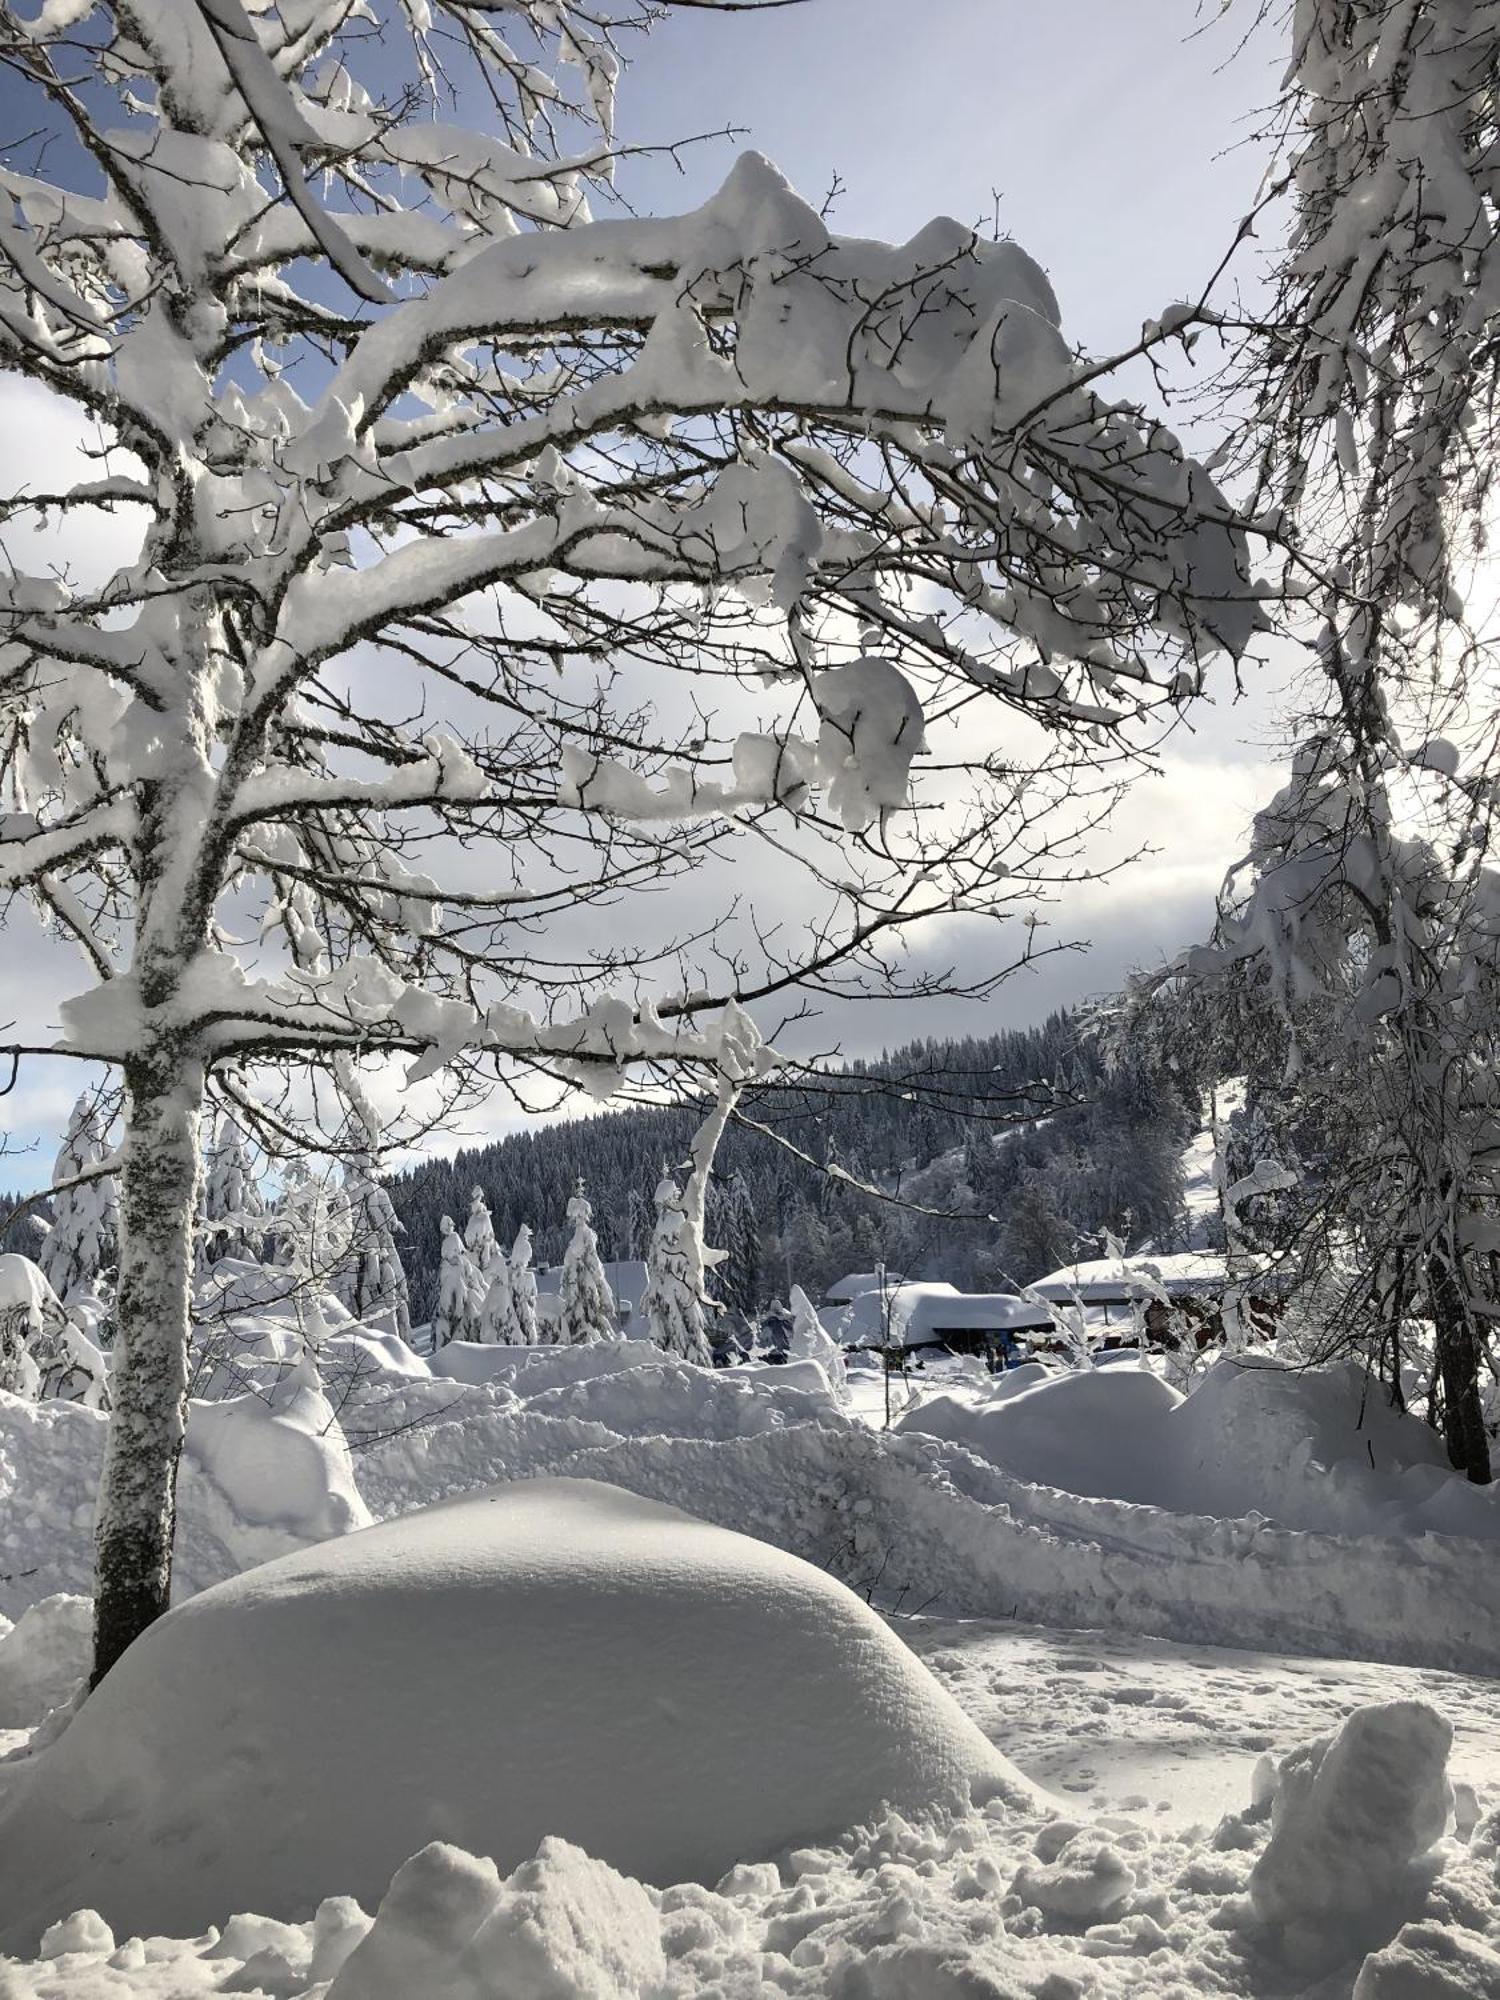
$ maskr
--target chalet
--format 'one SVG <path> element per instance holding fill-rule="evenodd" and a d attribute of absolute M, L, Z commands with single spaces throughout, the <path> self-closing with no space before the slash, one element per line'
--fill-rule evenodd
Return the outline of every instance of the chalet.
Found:
<path fill-rule="evenodd" d="M 848 1278 L 830 1292 L 818 1314 L 826 1330 L 847 1349 L 896 1348 L 919 1355 L 925 1350 L 982 1355 L 993 1363 L 1017 1353 L 1022 1338 L 1031 1330 L 1050 1328 L 1051 1322 L 1047 1309 L 1007 1293 L 965 1293 L 942 1281 L 919 1282 L 902 1280 L 862 1289 L 843 1301 L 834 1292 L 855 1282 Z"/>
<path fill-rule="evenodd" d="M 1200 1348 L 1222 1338 L 1222 1301 L 1231 1284 L 1248 1284 L 1247 1308 L 1253 1319 L 1269 1333 L 1280 1311 L 1281 1276 L 1274 1271 L 1237 1272 L 1232 1279 L 1222 1252 L 1191 1251 L 1162 1254 L 1140 1252 L 1122 1257 L 1086 1260 L 1056 1270 L 1027 1288 L 1037 1296 L 1061 1305 L 1082 1305 L 1089 1329 L 1113 1343 L 1134 1333 L 1142 1318 L 1149 1338 L 1164 1345 L 1178 1346 L 1181 1323 L 1187 1322 Z"/>
<path fill-rule="evenodd" d="M 827 1288 L 821 1308 L 847 1305 L 860 1295 L 878 1291 L 883 1283 L 888 1290 L 906 1283 L 903 1274 L 888 1270 L 883 1273 L 876 1271 L 852 1273 L 836 1281 Z"/>

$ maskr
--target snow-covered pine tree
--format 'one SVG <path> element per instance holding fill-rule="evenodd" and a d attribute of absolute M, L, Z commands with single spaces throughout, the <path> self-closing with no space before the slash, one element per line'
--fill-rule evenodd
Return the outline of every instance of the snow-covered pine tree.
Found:
<path fill-rule="evenodd" d="M 843 1349 L 824 1327 L 812 1303 L 800 1286 L 792 1285 L 789 1301 L 792 1324 L 787 1354 L 789 1360 L 809 1359 L 818 1362 L 827 1375 L 831 1390 L 840 1401 L 848 1400 L 848 1378 Z"/>
<path fill-rule="evenodd" d="M 433 1346 L 442 1347 L 453 1341 L 470 1341 L 476 1337 L 477 1329 L 475 1314 L 477 1275 L 460 1233 L 451 1217 L 444 1215 L 440 1223 L 441 1236 L 438 1303 L 433 1322 Z"/>
<path fill-rule="evenodd" d="M 351 1063 L 338 1067 L 340 1091 L 348 1107 L 343 1172 L 349 1231 L 348 1246 L 331 1286 L 341 1303 L 363 1324 L 409 1341 L 411 1331 L 408 1286 L 396 1237 L 405 1231 L 378 1173 L 381 1124 L 375 1105 Z"/>
<path fill-rule="evenodd" d="M 464 1235 L 465 1247 L 480 1277 L 488 1280 L 501 1256 L 489 1208 L 482 1188 L 475 1186 L 472 1191 Z"/>
<path fill-rule="evenodd" d="M 648 1283 L 639 1308 L 651 1338 L 669 1354 L 706 1366 L 712 1363 L 701 1294 L 701 1278 L 693 1252 L 691 1224 L 683 1209 L 683 1193 L 674 1179 L 664 1172 L 655 1191 L 656 1222 L 647 1256 Z"/>
<path fill-rule="evenodd" d="M 719 1207 L 718 1228 L 726 1255 L 716 1274 L 717 1290 L 726 1310 L 737 1316 L 742 1331 L 752 1327 L 762 1302 L 761 1222 L 744 1175 L 735 1172 L 724 1189 Z"/>
<path fill-rule="evenodd" d="M 535 1345 L 539 1341 L 538 1288 L 532 1261 L 532 1230 L 524 1223 L 519 1226 L 508 1260 L 519 1343 L 525 1345 Z"/>
<path fill-rule="evenodd" d="M 281 1071 L 405 1056 L 411 1080 L 518 1065 L 607 1088 L 632 1059 L 693 1068 L 713 1059 L 721 1004 L 901 963 L 879 949 L 950 908 L 1024 916 L 1067 831 L 1097 818 L 1120 758 L 1088 774 L 1093 745 L 1195 690 L 1206 652 L 1243 649 L 1256 625 L 1242 538 L 1208 475 L 1074 355 L 1045 274 L 1016 244 L 939 220 L 900 247 L 839 235 L 754 154 L 694 213 L 596 222 L 587 192 L 613 175 L 613 41 L 657 12 L 643 0 L 509 0 L 526 61 L 462 0 L 407 7 L 244 8 L 240 0 L 101 1 L 85 35 L 63 5 L 4 33 L 19 144 L 5 168 L 0 263 L 0 365 L 71 401 L 105 432 L 110 458 L 0 504 L 0 516 L 85 521 L 107 508 L 142 523 L 140 550 L 99 585 L 65 582 L 44 536 L 31 574 L 11 539 L 2 609 L 0 888 L 23 892 L 79 946 L 96 985 L 68 1005 L 60 1042 L 39 1014 L 16 1045 L 113 1065 L 126 1086 L 114 1407 L 98 1520 L 96 1676 L 166 1607 L 185 1399 L 199 1108 L 221 1066 L 282 1107 Z M 649 897 L 629 940 L 636 975 L 662 969 L 645 1006 L 614 997 L 611 955 L 540 963 L 535 928 L 713 861 L 750 818 L 796 817 L 815 881 L 838 900 L 789 954 L 750 918 L 717 972 L 644 920 L 678 900 Z M 925 710 L 963 695 L 964 736 L 942 725 L 941 813 L 908 811 Z M 738 734 L 715 723 L 691 676 L 755 689 L 763 727 Z M 990 767 L 1002 709 L 1042 716 L 1038 768 Z M 400 653 L 401 696 L 346 656 L 385 644 Z M 622 648 L 657 686 L 622 706 L 610 668 Z M 487 833 L 501 880 L 477 888 L 465 855 Z M 685 631 L 684 588 L 715 606 Z M 850 870 L 843 839 L 879 827 Z"/>
<path fill-rule="evenodd" d="M 82 1291 L 94 1291 L 113 1280 L 118 1258 L 118 1200 L 114 1176 L 96 1171 L 109 1157 L 108 1132 L 113 1116 L 96 1092 L 84 1092 L 75 1103 L 53 1173 L 52 1219 L 37 1260 L 51 1287 L 65 1306 Z"/>
<path fill-rule="evenodd" d="M 513 1344 L 517 1331 L 513 1296 L 508 1263 L 496 1239 L 490 1210 L 482 1188 L 476 1185 L 472 1190 L 463 1238 L 473 1271 L 473 1297 L 470 1339 L 492 1343 Z"/>
<path fill-rule="evenodd" d="M 475 1337 L 484 1343 L 513 1345 L 534 1344 L 526 1335 L 518 1308 L 515 1282 L 510 1260 L 498 1250 L 482 1288 L 483 1293 Z"/>
<path fill-rule="evenodd" d="M 227 1113 L 221 1115 L 206 1164 L 202 1217 L 205 1255 L 210 1262 L 224 1256 L 259 1261 L 264 1254 L 265 1230 L 257 1225 L 267 1211 L 244 1134 L 238 1122 Z"/>
<path fill-rule="evenodd" d="M 573 1230 L 563 1260 L 560 1284 L 558 1340 L 562 1345 L 589 1344 L 620 1338 L 614 1299 L 605 1277 L 592 1220 L 592 1210 L 580 1176 L 566 1211 Z"/>

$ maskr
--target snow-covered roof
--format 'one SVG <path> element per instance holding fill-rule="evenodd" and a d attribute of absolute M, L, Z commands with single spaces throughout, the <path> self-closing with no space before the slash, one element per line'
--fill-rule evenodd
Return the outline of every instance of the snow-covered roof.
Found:
<path fill-rule="evenodd" d="M 864 1294 L 879 1291 L 882 1281 L 881 1274 L 871 1271 L 850 1273 L 829 1286 L 825 1295 L 826 1302 L 849 1302 Z M 884 1282 L 888 1289 L 898 1286 L 904 1282 L 903 1274 L 887 1271 L 884 1275 Z"/>
<path fill-rule="evenodd" d="M 944 1281 L 906 1283 L 887 1288 L 883 1301 L 879 1291 L 862 1292 L 845 1307 L 824 1309 L 823 1322 L 831 1333 L 846 1346 L 902 1345 L 912 1347 L 942 1342 L 946 1335 L 1031 1328 L 1051 1324 L 1046 1310 L 1008 1293 L 963 1293 Z"/>
<path fill-rule="evenodd" d="M 1153 1253 L 1082 1261 L 1050 1273 L 1030 1288 L 1046 1298 L 1064 1300 L 1077 1296 L 1089 1303 L 1115 1303 L 1149 1298 L 1157 1284 L 1172 1297 L 1222 1293 L 1230 1280 L 1222 1252 L 1190 1251 L 1160 1255 Z"/>

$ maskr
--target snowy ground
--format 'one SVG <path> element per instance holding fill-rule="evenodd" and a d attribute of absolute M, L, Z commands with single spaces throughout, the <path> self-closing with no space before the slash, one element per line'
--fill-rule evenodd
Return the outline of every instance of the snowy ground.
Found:
<path fill-rule="evenodd" d="M 955 1361 L 891 1384 L 902 1428 L 886 1433 L 880 1371 L 854 1370 L 852 1407 L 837 1402 L 812 1366 L 705 1373 L 639 1348 L 454 1351 L 444 1370 L 348 1335 L 326 1349 L 323 1390 L 267 1357 L 268 1393 L 194 1408 L 184 1472 L 179 1578 L 185 1598 L 282 1552 L 349 1548 L 348 1531 L 519 1478 L 599 1480 L 757 1538 L 867 1592 L 993 1747 L 1048 1796 L 885 1820 L 807 1849 L 753 1853 L 716 1886 L 636 1881 L 628 1851 L 553 1847 L 503 1881 L 483 1855 L 501 1851 L 471 1813 L 414 1821 L 367 1867 L 323 1865 L 318 1843 L 286 1882 L 242 1890 L 225 1841 L 194 1836 L 179 1851 L 230 1870 L 192 1913 L 60 1927 L 41 1960 L 0 1961 L 0 2000 L 183 2000 L 229 1990 L 279 2000 L 1182 2000 L 1500 2000 L 1500 1683 L 1470 1676 L 1500 1663 L 1500 1516 L 1447 1472 L 1422 1426 L 1379 1412 L 1339 1370 L 1219 1377 L 1182 1404 L 1163 1391 L 1161 1449 L 1118 1448 L 1144 1384 L 1113 1367 L 1033 1391 Z M 533 1750 L 540 1704 L 491 1706 L 490 1641 L 430 1649 L 431 1621 L 406 1614 L 377 1626 L 418 1659 L 363 1645 L 359 1672 L 280 1670 L 272 1710 L 308 1726 L 291 1767 L 298 1781 L 331 1754 L 356 1692 L 379 1703 L 359 1742 L 384 1745 L 362 1780 L 375 1783 L 406 1736 L 412 1686 L 429 1687 L 423 1717 L 467 1713 L 445 1785 L 515 1766 L 503 1743 L 474 1754 L 493 1716 L 523 1720 Z M 102 1423 L 92 1411 L 0 1399 L 0 1612 L 86 1587 Z M 761 1780 L 768 1748 L 812 1723 L 825 1748 L 849 1722 L 843 1674 L 758 1662 L 747 1687 L 730 1686 L 753 1652 L 729 1627 L 713 1673 L 693 1680 Z M 87 1609 L 74 1597 L 0 1644 L 0 1753 L 19 1746 L 85 1659 Z M 689 1712 L 652 1669 L 627 1699 L 616 1663 L 606 1690 L 562 1707 L 630 1731 L 633 1717 Z M 231 1704 L 223 1731 L 248 1729 L 245 1689 L 267 1647 L 235 1643 L 205 1681 Z M 89 1791 L 102 1766 L 87 1749 L 92 1702 L 41 1760 Z M 280 1721 L 251 1729 L 235 1755 L 264 1800 L 278 1784 Z M 143 1730 L 111 1738 L 121 1786 L 149 1777 Z M 202 1823 L 232 1831 L 247 1809 L 236 1778 Z M 665 1783 L 692 1787 L 697 1760 L 675 1752 L 652 1758 Z M 24 1762 L 0 1766 L 0 1822 L 27 1786 Z M 435 1835 L 472 1849 L 429 1851 L 385 1894 L 389 1871 Z M 256 1845 L 285 1859 L 299 1812 L 286 1812 Z M 610 1608 L 574 1650 L 585 1667 L 619 1622 Z M 1022 1461 L 1042 1443 L 1060 1483 L 1039 1486 Z M 510 1668 L 527 1689 L 561 1685 L 557 1671 Z M 426 1750 L 415 1798 L 440 1798 Z M 124 1822 L 111 1835 L 123 1870 L 134 1852 Z M 1163 1496 L 1147 1505 L 1128 1482 L 1150 1477 Z M 925 1407 L 956 1433 L 921 1430 Z M 68 1874 L 67 1828 L 51 1853 Z M 131 1942 L 156 1923 L 172 1938 Z"/>
<path fill-rule="evenodd" d="M 1426 1700 L 1447 1717 L 1456 1731 L 1448 1770 L 1454 1782 L 1468 1785 L 1486 1807 L 1500 1806 L 1500 1681 L 1419 1669 L 1196 1646 L 1098 1631 L 1069 1632 L 1012 1623 L 911 1617 L 892 1620 L 897 1630 L 1006 1756 L 1034 1780 L 1076 1807 L 1150 1814 L 1168 1826 L 1212 1825 L 1247 1802 L 1255 1767 L 1263 1755 L 1284 1756 L 1296 1743 L 1335 1727 L 1361 1705 L 1403 1699 Z"/>

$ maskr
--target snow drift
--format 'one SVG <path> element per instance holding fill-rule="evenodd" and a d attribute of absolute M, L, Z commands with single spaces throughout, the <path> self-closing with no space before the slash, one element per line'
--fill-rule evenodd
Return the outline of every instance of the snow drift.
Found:
<path fill-rule="evenodd" d="M 433 1838 L 455 1841 L 510 1870 L 555 1834 L 650 1882 L 715 1881 L 731 1864 L 844 1831 L 887 1802 L 906 1813 L 976 1794 L 1026 1804 L 1031 1790 L 874 1612 L 825 1574 L 765 1545 L 596 1483 L 537 1481 L 485 1492 L 277 1560 L 188 1601 L 139 1640 L 62 1735 L 10 1788 L 0 1821 L 6 1948 L 31 1947 L 49 1922 L 84 1905 L 126 1931 L 188 1933 L 247 1905 L 280 1918 L 310 1915 L 309 1888 L 332 1881 L 373 1905 L 402 1861 Z"/>
<path fill-rule="evenodd" d="M 1186 1399 L 1131 1364 L 1054 1376 L 1015 1394 L 1004 1376 L 985 1399 L 936 1396 L 901 1417 L 897 1430 L 956 1441 L 1018 1478 L 1081 1495 L 1231 1521 L 1259 1515 L 1285 1528 L 1342 1536 L 1442 1534 L 1486 1539 L 1500 1536 L 1500 1508 L 1495 1489 L 1479 1489 L 1453 1474 L 1437 1432 L 1387 1405 L 1380 1387 L 1353 1361 L 1297 1370 L 1266 1357 L 1218 1359 Z"/>

